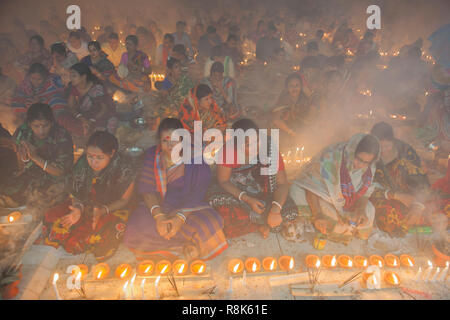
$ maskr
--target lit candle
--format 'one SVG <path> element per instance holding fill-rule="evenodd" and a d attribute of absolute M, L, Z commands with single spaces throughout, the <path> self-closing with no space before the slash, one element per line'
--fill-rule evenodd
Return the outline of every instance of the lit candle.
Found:
<path fill-rule="evenodd" d="M 142 295 L 141 296 L 141 300 L 145 300 L 145 294 L 144 290 L 145 282 L 146 279 L 144 279 L 146 278 L 142 279 L 141 285 L 140 288 L 141 286 L 141 291 Z"/>
<path fill-rule="evenodd" d="M 244 263 L 239 259 L 233 259 L 229 261 L 228 265 L 228 269 L 230 273 L 235 274 L 242 272 L 244 268 Z"/>
<path fill-rule="evenodd" d="M 197 261 L 192 262 L 190 267 L 192 274 L 199 275 L 203 274 L 204 273 L 206 269 L 206 265 L 205 265 L 204 261 L 200 260 L 195 260 Z"/>
<path fill-rule="evenodd" d="M 116 269 L 115 274 L 117 278 L 122 279 L 128 278 L 131 274 L 132 268 L 129 264 L 120 264 Z"/>
<path fill-rule="evenodd" d="M 272 261 L 270 265 L 270 270 L 273 270 L 274 268 L 275 262 L 277 261 L 273 260 Z M 447 268 L 448 270 L 448 267 Z"/>
<path fill-rule="evenodd" d="M 136 278 L 136 273 L 135 273 L 132 278 L 130 282 L 131 300 L 132 299 L 134 299 L 134 282 Z"/>
<path fill-rule="evenodd" d="M 423 279 L 426 283 L 429 279 L 429 275 L 430 277 L 433 267 L 432 263 L 429 259 L 428 261 L 428 265 L 429 267 L 427 269 Z"/>
<path fill-rule="evenodd" d="M 100 280 L 105 279 L 108 275 L 110 271 L 109 265 L 105 263 L 99 263 L 92 268 L 92 274 L 94 279 L 96 280 Z"/>
<path fill-rule="evenodd" d="M 404 254 L 400 256 L 400 262 L 402 265 L 410 268 L 414 266 L 414 261 L 412 257 L 408 255 Z"/>
<path fill-rule="evenodd" d="M 57 273 L 55 273 L 53 278 L 53 282 L 52 282 L 56 297 L 57 300 L 62 300 L 62 299 L 59 293 L 57 288 L 57 284 L 56 284 L 59 278 L 59 274 Z"/>
<path fill-rule="evenodd" d="M 263 259 L 262 264 L 265 271 L 272 271 L 276 269 L 276 260 L 272 257 L 267 257 Z"/>
<path fill-rule="evenodd" d="M 127 299 L 127 289 L 129 281 L 127 280 L 124 285 L 123 288 L 123 299 Z"/>
<path fill-rule="evenodd" d="M 160 296 L 159 295 L 159 291 L 158 289 L 159 283 L 161 276 L 160 274 L 156 279 L 154 284 L 155 290 L 155 300 L 159 300 Z"/>
<path fill-rule="evenodd" d="M 291 257 L 289 265 L 289 268 L 290 270 L 293 269 L 294 265 L 294 259 Z"/>
<path fill-rule="evenodd" d="M 7 216 L 7 221 L 10 223 L 14 223 L 20 221 L 20 220 L 22 216 L 22 215 L 19 211 L 15 211 L 11 213 Z"/>
<path fill-rule="evenodd" d="M 449 269 L 449 263 L 447 260 L 446 265 L 446 266 L 441 273 L 440 278 L 439 276 L 439 281 L 445 281 L 446 279 L 447 274 Z"/>
<path fill-rule="evenodd" d="M 419 267 L 418 271 L 414 279 L 415 281 L 419 281 L 422 273 L 422 269 L 423 268 Z"/>
<path fill-rule="evenodd" d="M 436 271 L 434 275 L 431 279 L 431 280 L 429 281 L 434 282 L 437 280 L 437 276 L 440 272 L 440 267 L 437 267 Z"/>
<path fill-rule="evenodd" d="M 141 262 L 140 262 L 137 268 L 138 275 L 143 276 L 148 276 L 152 274 L 154 270 L 154 262 L 151 260 L 145 260 Z"/>

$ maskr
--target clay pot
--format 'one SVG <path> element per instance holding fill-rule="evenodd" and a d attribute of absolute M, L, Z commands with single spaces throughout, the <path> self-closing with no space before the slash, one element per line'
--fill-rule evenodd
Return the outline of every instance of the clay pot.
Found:
<path fill-rule="evenodd" d="M 433 253 L 435 254 L 434 262 L 435 264 L 436 265 L 440 267 L 444 267 L 446 266 L 446 262 L 450 262 L 450 257 L 446 255 L 440 251 L 436 247 L 434 243 L 432 246 Z"/>

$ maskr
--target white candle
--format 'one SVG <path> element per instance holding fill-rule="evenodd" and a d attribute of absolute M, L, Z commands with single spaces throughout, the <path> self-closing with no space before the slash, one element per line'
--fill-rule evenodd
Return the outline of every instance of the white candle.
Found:
<path fill-rule="evenodd" d="M 134 282 L 136 278 L 136 273 L 135 273 L 132 278 L 130 283 L 131 299 L 134 299 Z"/>
<path fill-rule="evenodd" d="M 233 292 L 232 282 L 232 278 L 230 275 L 229 280 L 229 286 L 227 292 L 228 298 L 231 298 L 231 296 Z"/>
<path fill-rule="evenodd" d="M 447 260 L 446 265 L 446 266 L 441 273 L 441 274 L 438 280 L 441 281 L 445 281 L 446 279 L 446 278 L 448 271 L 449 267 L 449 263 Z"/>
<path fill-rule="evenodd" d="M 123 288 L 123 299 L 127 299 L 128 297 L 127 293 L 127 289 L 129 281 L 127 280 L 124 285 Z"/>
<path fill-rule="evenodd" d="M 437 276 L 440 272 L 440 268 L 438 266 L 434 275 L 430 281 L 433 282 L 435 282 L 437 280 Z"/>
<path fill-rule="evenodd" d="M 159 292 L 158 287 L 161 276 L 160 274 L 156 279 L 154 284 L 155 288 L 155 300 L 159 300 L 160 296 L 159 297 Z"/>
<path fill-rule="evenodd" d="M 419 267 L 418 271 L 414 279 L 415 281 L 419 281 L 422 273 L 422 269 L 423 268 Z"/>
<path fill-rule="evenodd" d="M 428 263 L 429 267 L 428 267 L 424 276 L 423 280 L 426 282 L 429 280 L 429 275 L 430 277 L 433 268 L 432 265 L 431 261 L 428 260 Z"/>
<path fill-rule="evenodd" d="M 141 300 L 145 300 L 145 296 L 144 287 L 146 279 L 144 278 L 141 283 L 141 291 L 142 293 Z"/>
<path fill-rule="evenodd" d="M 57 300 L 62 300 L 62 299 L 58 291 L 57 286 L 56 284 L 58 279 L 59 279 L 59 274 L 57 273 L 55 273 L 53 278 L 53 282 L 52 282 L 56 297 Z"/>

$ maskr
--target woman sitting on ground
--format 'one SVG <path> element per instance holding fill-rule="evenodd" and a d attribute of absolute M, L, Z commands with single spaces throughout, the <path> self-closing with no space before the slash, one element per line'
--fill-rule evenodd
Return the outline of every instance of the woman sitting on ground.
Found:
<path fill-rule="evenodd" d="M 210 76 L 204 79 L 202 82 L 208 85 L 213 91 L 213 98 L 217 103 L 220 108 L 224 111 L 228 119 L 235 119 L 240 113 L 240 108 L 237 103 L 237 90 L 236 83 L 233 79 L 228 77 L 224 77 L 224 68 L 222 62 L 213 62 L 211 69 Z"/>
<path fill-rule="evenodd" d="M 107 79 L 115 72 L 115 68 L 113 64 L 107 57 L 106 53 L 102 51 L 100 43 L 97 41 L 92 41 L 88 43 L 89 55 L 84 57 L 81 62 L 89 66 L 90 69 L 93 74 L 103 81 Z"/>
<path fill-rule="evenodd" d="M 129 213 L 130 200 L 133 194 L 136 171 L 129 158 L 118 152 L 118 141 L 112 134 L 102 131 L 97 131 L 89 139 L 86 146 L 86 151 L 75 164 L 72 175 L 71 195 L 63 202 L 47 211 L 45 215 L 43 233 L 45 244 L 56 247 L 62 246 L 68 253 L 77 254 L 88 252 L 93 253 L 98 262 L 113 256 L 121 241 Z"/>
<path fill-rule="evenodd" d="M 431 201 L 430 184 L 427 175 L 422 167 L 420 158 L 412 147 L 406 143 L 395 138 L 392 127 L 383 121 L 374 125 L 370 133 L 379 139 L 381 148 L 381 158 L 377 165 L 377 169 L 374 181 L 382 187 L 376 190 L 372 195 L 371 200 L 375 207 L 376 211 L 376 221 L 378 228 L 388 233 L 389 235 L 398 237 L 405 236 L 410 228 L 416 225 L 423 225 L 431 222 L 428 218 L 427 212 L 425 204 L 432 205 Z"/>
<path fill-rule="evenodd" d="M 281 231 L 283 223 L 294 220 L 297 216 L 297 208 L 288 194 L 289 187 L 282 157 L 278 154 L 278 170 L 270 175 L 262 175 L 261 170 L 265 167 L 258 156 L 256 163 L 251 164 L 250 153 L 250 143 L 246 141 L 244 145 L 239 145 L 235 138 L 234 160 L 230 163 L 226 162 L 226 152 L 223 152 L 224 163 L 217 166 L 217 184 L 209 191 L 208 200 L 213 207 L 221 214 L 225 222 L 224 231 L 227 237 L 237 237 L 249 233 L 259 231 L 266 239 L 271 229 L 275 232 Z M 254 122 L 248 119 L 240 119 L 232 125 L 233 130 L 241 129 L 245 131 L 253 128 L 258 133 L 258 128 Z M 245 147 L 245 164 L 237 164 L 237 150 L 241 150 Z M 271 150 L 269 141 L 267 150 Z M 259 153 L 257 148 L 256 153 Z"/>
<path fill-rule="evenodd" d="M 26 204 L 33 204 L 40 207 L 50 206 L 59 201 L 66 195 L 65 188 L 73 163 L 73 145 L 71 135 L 56 123 L 51 108 L 47 104 L 35 103 L 27 111 L 25 123 L 18 128 L 12 138 L 15 143 L 20 165 L 20 171 L 15 174 L 13 179 L 9 181 L 2 181 L 2 200 L 0 206 L 15 207 Z"/>
<path fill-rule="evenodd" d="M 326 235 L 332 241 L 348 244 L 354 236 L 367 240 L 371 233 L 376 210 L 368 200 L 374 190 L 373 178 L 375 173 L 375 165 L 380 153 L 380 148 L 378 139 L 371 135 L 357 134 L 347 142 L 340 143 L 329 146 L 304 167 L 300 175 L 291 185 L 290 194 L 297 205 L 300 213 L 304 215 L 310 215 L 313 223 L 319 232 Z"/>
<path fill-rule="evenodd" d="M 146 153 L 142 173 L 138 183 L 138 191 L 142 197 L 143 201 L 130 217 L 124 239 L 125 245 L 140 257 L 161 254 L 169 258 L 183 253 L 188 260 L 196 258 L 211 259 L 225 250 L 228 245 L 223 232 L 223 219 L 204 199 L 211 177 L 210 167 L 206 163 L 198 164 L 175 164 L 171 158 L 172 148 L 179 142 L 172 142 L 170 137 L 174 130 L 184 128 L 179 120 L 174 118 L 165 118 L 160 124 L 157 131 L 158 145 L 149 149 Z"/>

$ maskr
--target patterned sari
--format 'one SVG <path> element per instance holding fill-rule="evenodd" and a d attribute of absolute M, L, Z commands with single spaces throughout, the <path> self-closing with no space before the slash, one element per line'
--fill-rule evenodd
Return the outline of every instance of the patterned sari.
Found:
<path fill-rule="evenodd" d="M 261 169 L 264 165 L 258 160 L 256 164 L 251 164 L 241 165 L 237 164 L 237 153 L 235 150 L 234 154 L 235 158 L 232 164 L 225 163 L 220 165 L 225 167 L 232 168 L 230 182 L 236 187 L 243 191 L 246 191 L 249 195 L 262 201 L 265 205 L 265 211 L 261 214 L 255 213 L 248 204 L 237 199 L 232 195 L 226 191 L 217 183 L 212 186 L 208 192 L 208 202 L 223 216 L 225 223 L 224 232 L 228 238 L 236 237 L 258 231 L 260 225 L 267 225 L 267 218 L 272 200 L 273 194 L 277 187 L 277 178 L 276 176 L 279 171 L 284 171 L 284 163 L 280 154 L 279 159 L 279 167 L 277 173 L 271 175 L 260 175 Z M 298 211 L 296 206 L 292 199 L 288 196 L 281 212 L 283 222 L 294 220 L 298 216 Z M 274 232 L 280 232 L 283 224 L 271 229 Z M 267 150 L 271 150 L 269 145 Z M 224 151 L 224 160 L 226 156 Z"/>
<path fill-rule="evenodd" d="M 92 59 L 91 55 L 89 55 L 80 60 L 82 61 L 81 62 L 91 67 L 91 66 L 100 72 L 100 73 L 103 77 L 107 79 L 109 77 L 115 72 L 115 68 L 113 64 L 109 59 L 108 61 L 107 55 L 103 52 L 102 51 L 100 59 L 94 63 Z"/>
<path fill-rule="evenodd" d="M 228 97 L 231 97 L 231 103 L 228 103 L 219 91 L 212 85 L 210 77 L 203 79 L 202 83 L 207 84 L 213 91 L 213 97 L 216 102 L 220 108 L 222 108 L 227 115 L 232 115 L 241 109 L 237 103 L 237 88 L 236 83 L 233 79 L 228 77 L 224 77 L 222 81 L 222 86 L 224 91 Z"/>
<path fill-rule="evenodd" d="M 73 171 L 71 197 L 62 203 L 48 210 L 45 215 L 43 233 L 45 244 L 55 247 L 63 246 L 66 251 L 73 254 L 79 254 L 85 252 L 93 253 L 97 260 L 103 260 L 113 255 L 121 242 L 130 210 L 126 209 L 115 210 L 109 214 L 101 216 L 94 231 L 92 227 L 92 211 L 93 207 L 107 206 L 123 197 L 132 187 L 136 175 L 136 171 L 128 157 L 115 153 L 108 166 L 97 175 L 90 167 L 84 154 L 76 163 Z M 84 207 L 80 220 L 69 228 L 65 228 L 61 223 L 61 218 L 70 212 L 69 206 L 73 203 L 80 204 Z"/>
<path fill-rule="evenodd" d="M 132 92 L 147 92 L 151 90 L 151 84 L 150 80 L 148 76 L 143 74 L 139 75 L 131 74 L 129 71 L 128 74 L 125 78 L 121 78 L 117 73 L 113 73 L 108 79 L 111 83 L 127 91 Z M 150 62 L 147 55 L 141 51 L 137 51 L 131 59 L 134 64 L 138 66 L 138 70 L 144 67 L 146 68 L 150 68 Z M 120 65 L 127 67 L 129 57 L 128 56 L 128 52 L 123 53 L 119 68 L 120 69 Z"/>
<path fill-rule="evenodd" d="M 377 167 L 374 182 L 378 183 L 381 187 L 376 189 L 371 198 L 376 210 L 376 221 L 378 228 L 386 232 L 390 235 L 396 237 L 404 236 L 408 231 L 407 220 L 406 218 L 409 208 L 397 200 L 389 200 L 384 197 L 385 190 L 395 191 L 424 196 L 428 191 L 430 186 L 427 175 L 421 166 L 421 161 L 415 150 L 409 145 L 397 139 L 394 142 L 394 147 L 398 153 L 397 157 L 385 165 L 381 160 L 377 163 Z"/>
<path fill-rule="evenodd" d="M 204 199 L 211 176 L 210 167 L 206 164 L 183 164 L 169 168 L 164 168 L 162 164 L 160 148 L 156 146 L 150 148 L 146 154 L 143 168 L 138 185 L 139 194 L 157 194 L 161 207 L 161 211 L 167 214 L 178 212 L 188 211 L 187 220 L 175 236 L 169 240 L 161 237 L 156 229 L 156 223 L 145 203 L 141 202 L 136 210 L 131 214 L 125 235 L 124 241 L 128 248 L 140 256 L 159 254 L 167 256 L 179 255 L 185 245 L 192 244 L 198 249 L 201 259 L 207 260 L 216 257 L 228 247 L 223 230 L 223 219 Z"/>
<path fill-rule="evenodd" d="M 73 163 L 73 145 L 71 136 L 65 129 L 56 125 L 52 127 L 48 137 L 42 140 L 36 139 L 30 127 L 26 123 L 17 129 L 13 137 L 15 143 L 19 146 L 22 141 L 25 141 L 37 148 L 37 154 L 44 159 L 47 160 L 49 165 L 55 166 L 63 170 L 64 174 L 59 177 L 53 176 L 46 172 L 32 161 L 25 163 L 21 171 L 17 173 L 13 180 L 3 186 L 4 188 L 1 193 L 9 196 L 15 201 L 21 204 L 33 205 L 40 207 L 48 207 L 58 202 L 62 201 L 67 194 L 67 183 Z"/>
<path fill-rule="evenodd" d="M 366 134 L 357 134 L 347 142 L 335 144 L 328 147 L 312 160 L 309 164 L 305 166 L 300 175 L 293 183 L 289 193 L 296 203 L 301 214 L 307 216 L 311 216 L 311 210 L 306 199 L 306 189 L 319 197 L 320 214 L 318 218 L 327 221 L 328 239 L 332 241 L 348 244 L 354 236 L 364 239 L 369 237 L 372 229 L 375 212 L 374 208 L 369 201 L 364 209 L 368 219 L 364 224 L 354 227 L 348 224 L 340 224 L 339 220 L 348 220 L 348 215 L 357 208 L 363 199 L 368 199 L 374 190 L 373 178 L 375 171 L 375 161 L 365 170 L 352 170 L 352 165 L 355 155 L 355 151 L 360 141 L 364 138 Z"/>
<path fill-rule="evenodd" d="M 202 127 L 203 131 L 211 128 L 215 128 L 224 131 L 227 125 L 225 117 L 222 111 L 215 101 L 212 104 L 207 110 L 201 110 L 199 107 L 199 102 L 196 95 L 197 86 L 190 90 L 189 96 L 185 99 L 180 108 L 180 111 L 178 117 L 182 123 L 185 129 L 189 130 L 192 134 L 194 131 L 194 121 L 202 121 Z"/>

